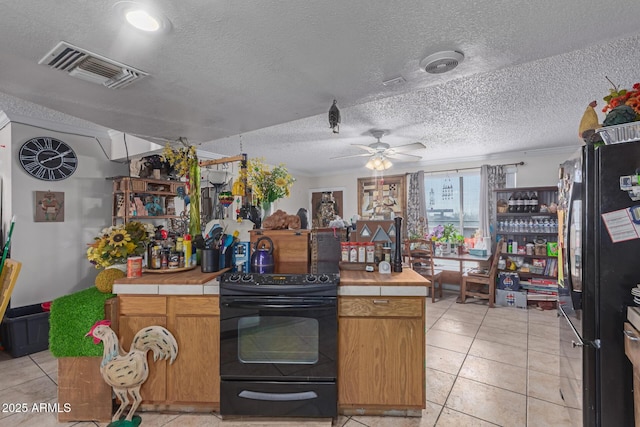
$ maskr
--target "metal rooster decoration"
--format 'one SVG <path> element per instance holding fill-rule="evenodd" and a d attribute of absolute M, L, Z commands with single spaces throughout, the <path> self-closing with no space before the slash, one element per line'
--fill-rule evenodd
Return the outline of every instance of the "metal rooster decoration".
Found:
<path fill-rule="evenodd" d="M 142 401 L 140 390 L 141 386 L 148 379 L 149 369 L 146 354 L 151 350 L 154 356 L 154 361 L 161 359 L 169 359 L 172 364 L 177 357 L 178 346 L 174 337 L 166 328 L 159 326 L 152 326 L 143 328 L 134 336 L 129 353 L 125 353 L 119 345 L 118 338 L 115 333 L 110 327 L 110 321 L 102 320 L 95 323 L 86 336 L 92 336 L 96 345 L 102 340 L 104 346 L 103 359 L 101 363 L 100 371 L 106 383 L 110 385 L 121 403 L 113 417 L 110 426 L 140 424 L 137 416 L 138 423 L 132 420 L 134 413 Z M 122 424 L 119 418 L 129 403 L 128 394 L 133 398 L 132 406 L 124 420 L 131 424 Z"/>
<path fill-rule="evenodd" d="M 328 114 L 328 118 L 330 126 L 334 133 L 339 133 L 339 126 L 341 119 L 339 110 L 337 106 L 337 101 L 333 99 L 333 103 L 329 110 Z"/>

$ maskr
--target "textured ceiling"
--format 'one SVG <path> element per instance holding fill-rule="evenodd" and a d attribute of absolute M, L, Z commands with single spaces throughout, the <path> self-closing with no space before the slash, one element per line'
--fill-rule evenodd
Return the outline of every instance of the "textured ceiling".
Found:
<path fill-rule="evenodd" d="M 46 8 L 36 0 L 0 0 L 0 93 L 0 104 L 7 113 L 32 114 L 58 121 L 80 120 L 144 137 L 174 139 L 183 135 L 203 150 L 227 156 L 245 152 L 251 157 L 264 157 L 270 163 L 285 162 L 291 170 L 316 175 L 363 167 L 366 157 L 334 160 L 330 158 L 364 152 L 350 145 L 374 143 L 370 129 L 388 129 L 382 140 L 392 146 L 421 141 L 427 148 L 412 153 L 422 157 L 420 164 L 492 157 L 500 153 L 578 145 L 577 128 L 586 105 L 595 98 L 601 103 L 610 86 L 604 76 L 627 88 L 640 79 L 640 34 L 636 31 L 640 1 L 526 0 L 479 2 L 451 0 L 445 3 L 411 0 L 399 2 L 362 0 L 302 2 L 298 0 L 260 1 L 158 0 L 154 2 L 172 22 L 172 31 L 154 37 L 124 26 L 112 1 L 83 2 L 60 0 Z M 148 72 L 150 76 L 124 89 L 110 90 L 37 64 L 40 59 L 61 40 Z M 418 69 L 422 58 L 441 50 L 460 50 L 466 59 L 451 73 L 432 75 Z M 339 134 L 331 133 L 326 114 L 334 98 L 343 114 Z M 381 82 L 401 75 L 407 82 L 387 88 Z"/>

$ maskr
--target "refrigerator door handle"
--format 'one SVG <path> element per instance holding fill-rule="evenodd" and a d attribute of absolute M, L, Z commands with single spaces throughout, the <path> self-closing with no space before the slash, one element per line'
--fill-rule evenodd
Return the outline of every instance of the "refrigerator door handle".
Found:
<path fill-rule="evenodd" d="M 580 347 L 591 346 L 597 349 L 601 349 L 601 342 L 599 338 L 593 341 L 586 341 L 582 339 L 579 332 L 578 332 L 561 305 L 559 305 L 559 310 L 564 319 L 569 325 L 576 338 L 576 341 L 572 340 L 572 348 Z"/>
<path fill-rule="evenodd" d="M 630 331 L 625 329 L 623 332 L 630 340 L 635 342 L 640 341 L 640 338 L 639 338 L 634 334 Z"/>

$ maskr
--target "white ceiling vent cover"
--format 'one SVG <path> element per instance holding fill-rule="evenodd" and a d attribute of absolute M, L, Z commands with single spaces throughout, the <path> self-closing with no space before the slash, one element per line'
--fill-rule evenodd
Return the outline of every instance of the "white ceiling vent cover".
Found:
<path fill-rule="evenodd" d="M 55 69 L 65 71 L 70 75 L 84 80 L 103 85 L 109 88 L 116 89 L 125 87 L 137 80 L 144 78 L 149 74 L 142 71 L 64 42 L 60 42 L 37 63 L 41 64 L 45 64 Z"/>
<path fill-rule="evenodd" d="M 428 56 L 420 62 L 420 68 L 428 73 L 435 74 L 439 74 L 449 72 L 458 66 L 463 60 L 464 56 L 461 52 L 455 51 L 441 51 Z"/>

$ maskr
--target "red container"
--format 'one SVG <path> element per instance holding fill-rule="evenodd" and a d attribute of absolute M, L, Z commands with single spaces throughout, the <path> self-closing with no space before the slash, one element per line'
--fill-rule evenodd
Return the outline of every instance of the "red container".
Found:
<path fill-rule="evenodd" d="M 137 256 L 135 257 L 129 257 L 127 260 L 127 278 L 136 278 L 142 276 L 142 257 Z"/>

